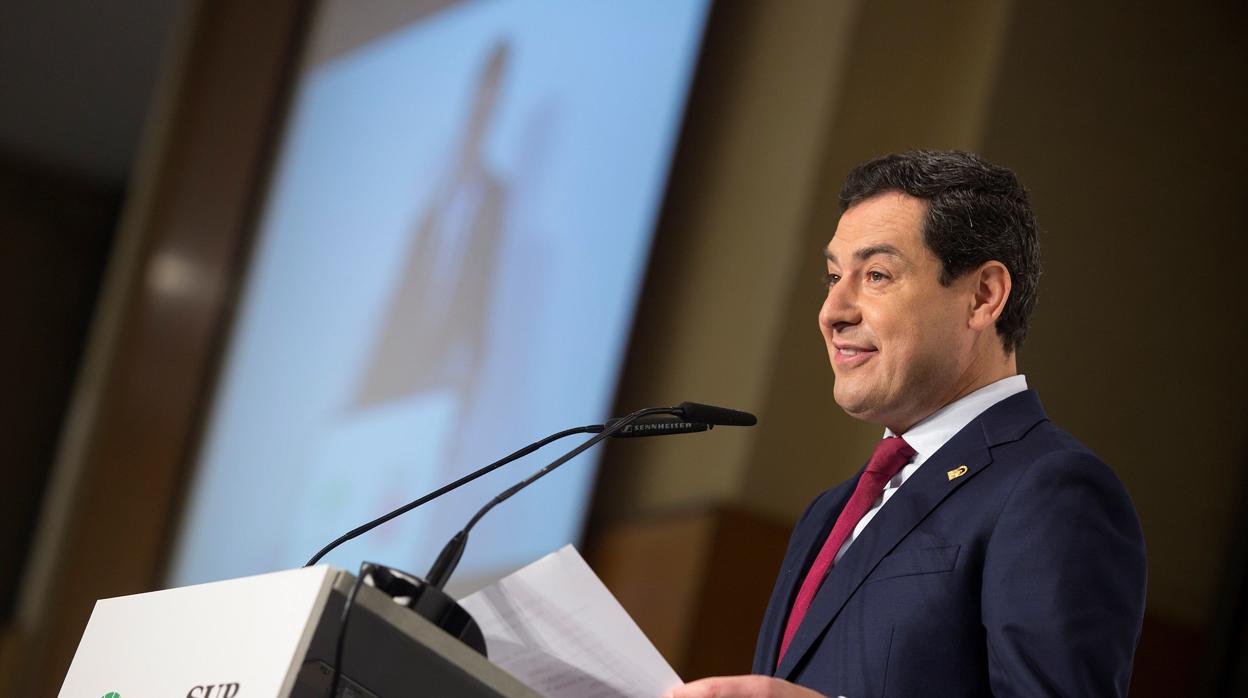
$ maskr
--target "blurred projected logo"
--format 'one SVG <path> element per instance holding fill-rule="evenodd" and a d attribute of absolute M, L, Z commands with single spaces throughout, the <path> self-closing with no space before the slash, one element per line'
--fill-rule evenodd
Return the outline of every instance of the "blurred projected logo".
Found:
<path fill-rule="evenodd" d="M 121 698 L 120 694 L 116 692 L 108 692 L 101 697 L 104 698 Z"/>

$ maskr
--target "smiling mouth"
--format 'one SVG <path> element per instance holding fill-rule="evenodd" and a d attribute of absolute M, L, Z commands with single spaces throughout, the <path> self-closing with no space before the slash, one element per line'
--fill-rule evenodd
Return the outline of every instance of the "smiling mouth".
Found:
<path fill-rule="evenodd" d="M 844 347 L 837 347 L 834 358 L 835 364 L 850 366 L 864 362 L 879 351 L 871 349 Z"/>

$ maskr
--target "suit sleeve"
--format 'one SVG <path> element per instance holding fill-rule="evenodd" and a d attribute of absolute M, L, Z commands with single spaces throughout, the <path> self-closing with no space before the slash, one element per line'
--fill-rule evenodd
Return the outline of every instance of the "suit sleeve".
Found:
<path fill-rule="evenodd" d="M 1143 537 L 1136 512 L 1123 486 L 1105 464 L 1088 452 L 1054 452 L 1030 465 L 1006 500 L 987 547 L 982 588 L 982 617 L 986 632 L 990 685 L 995 696 L 1125 696 L 1144 612 L 1146 571 Z"/>

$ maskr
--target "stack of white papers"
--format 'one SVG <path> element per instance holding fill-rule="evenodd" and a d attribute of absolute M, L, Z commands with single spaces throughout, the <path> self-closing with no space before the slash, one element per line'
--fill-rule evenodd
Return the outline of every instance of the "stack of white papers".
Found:
<path fill-rule="evenodd" d="M 490 660 L 538 692 L 551 698 L 655 698 L 682 681 L 572 546 L 568 545 L 460 601 L 476 620 L 484 633 Z"/>

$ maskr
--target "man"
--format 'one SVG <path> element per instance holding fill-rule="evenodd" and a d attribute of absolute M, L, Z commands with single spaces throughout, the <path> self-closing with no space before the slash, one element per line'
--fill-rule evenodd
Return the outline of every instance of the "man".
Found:
<path fill-rule="evenodd" d="M 796 526 L 762 626 L 752 676 L 704 679 L 674 690 L 674 696 L 1005 696 L 1125 696 L 1144 609 L 1146 569 L 1143 539 L 1136 512 L 1118 479 L 1093 453 L 1050 422 L 1015 364 L 1035 300 L 1039 270 L 1035 223 L 1027 194 L 1011 172 L 966 153 L 919 151 L 875 159 L 851 171 L 841 194 L 842 216 L 827 250 L 827 295 L 818 318 L 835 376 L 834 399 L 851 416 L 885 427 L 884 437 L 868 464 L 853 479 L 816 497 Z"/>

